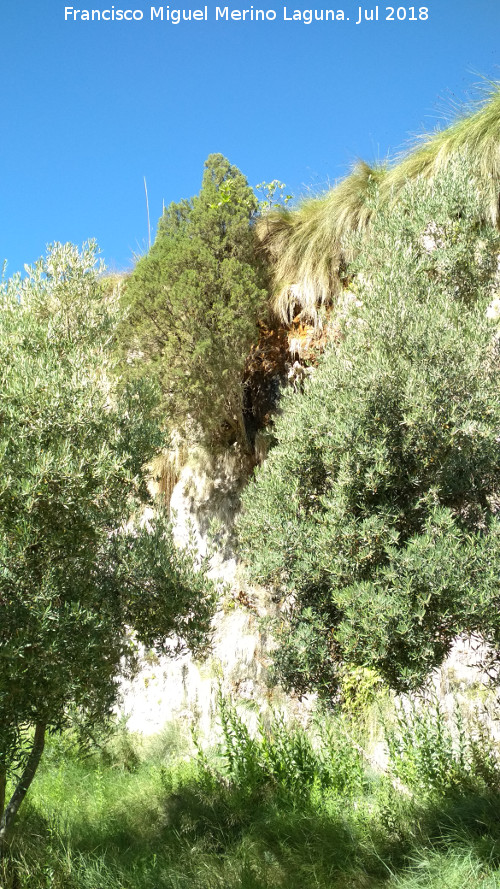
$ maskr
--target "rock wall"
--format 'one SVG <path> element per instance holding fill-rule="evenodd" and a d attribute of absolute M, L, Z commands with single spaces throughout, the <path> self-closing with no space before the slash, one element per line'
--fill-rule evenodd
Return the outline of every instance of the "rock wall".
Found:
<path fill-rule="evenodd" d="M 255 728 L 260 717 L 265 721 L 273 709 L 306 721 L 314 700 L 314 695 L 300 701 L 269 685 L 269 669 L 272 640 L 265 624 L 277 609 L 268 592 L 247 582 L 235 554 L 232 530 L 239 503 L 239 490 L 241 486 L 241 462 L 237 454 L 227 454 L 215 462 L 200 450 L 191 454 L 172 493 L 170 506 L 175 538 L 181 546 L 191 542 L 202 556 L 211 554 L 211 574 L 224 583 L 219 609 L 214 619 L 213 650 L 204 662 L 196 662 L 189 653 L 175 659 L 140 650 L 140 670 L 135 676 L 122 682 L 120 715 L 126 717 L 129 730 L 147 735 L 161 731 L 167 723 L 179 721 L 184 728 L 194 728 L 203 742 L 217 734 L 216 708 L 219 689 L 236 704 L 250 728 Z"/>
<path fill-rule="evenodd" d="M 194 727 L 201 742 L 212 741 L 218 735 L 217 698 L 220 691 L 233 701 L 251 729 L 257 726 L 259 718 L 266 722 L 272 711 L 279 711 L 287 717 L 307 722 L 315 702 L 314 694 L 299 700 L 270 685 L 269 670 L 273 641 L 266 625 L 272 616 L 276 616 L 278 607 L 266 590 L 249 584 L 235 554 L 233 530 L 244 473 L 237 453 L 227 453 L 216 461 L 201 450 L 192 452 L 179 472 L 179 479 L 173 488 L 170 505 L 175 537 L 180 545 L 192 544 L 202 556 L 211 555 L 211 574 L 223 582 L 224 588 L 215 619 L 212 651 L 204 662 L 196 662 L 189 653 L 175 659 L 140 650 L 140 669 L 135 676 L 122 682 L 120 715 L 126 717 L 129 730 L 147 735 L 157 734 L 168 724 L 176 723 L 184 733 Z M 487 657 L 487 649 L 476 641 L 459 639 L 441 668 L 432 678 L 430 688 L 450 714 L 458 701 L 465 712 L 472 714 L 490 703 L 492 716 L 484 716 L 493 735 L 500 739 L 500 723 L 497 719 L 496 693 L 486 688 L 487 677 L 482 666 Z"/>

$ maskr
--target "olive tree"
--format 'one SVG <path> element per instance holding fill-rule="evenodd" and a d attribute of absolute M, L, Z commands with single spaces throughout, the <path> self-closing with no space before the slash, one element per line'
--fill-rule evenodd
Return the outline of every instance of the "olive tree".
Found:
<path fill-rule="evenodd" d="M 140 467 L 161 439 L 155 413 L 156 396 L 151 386 L 121 386 L 109 354 L 118 318 L 114 298 L 102 287 L 93 244 L 80 251 L 71 245 L 55 245 L 26 275 L 3 283 L 0 292 L 0 846 L 6 842 L 17 811 L 37 770 L 47 732 L 61 731 L 75 712 L 89 726 L 108 717 L 117 698 L 117 675 L 133 651 L 131 627 L 143 642 L 164 651 L 170 638 L 201 652 L 208 636 L 215 591 L 202 566 L 199 571 L 188 552 L 175 550 L 169 525 L 160 512 L 153 513 L 148 524 L 139 519 L 144 490 Z M 13 794 L 6 803 L 6 790 L 10 785 Z"/>
<path fill-rule="evenodd" d="M 315 687 L 327 698 L 335 695 L 341 663 L 374 667 L 396 688 L 416 687 L 443 659 L 458 633 L 478 633 L 500 652 L 499 518 L 500 490 L 500 343 L 488 309 L 494 291 L 499 234 L 484 221 L 482 201 L 468 170 L 458 163 L 429 183 L 417 181 L 409 185 L 389 210 L 375 206 L 371 231 L 358 246 L 359 260 L 349 271 L 355 276 L 338 317 L 340 333 L 302 393 L 289 394 L 276 427 L 277 445 L 244 494 L 240 531 L 241 546 L 255 578 L 273 585 L 286 604 L 275 661 L 282 682 L 302 692 Z"/>

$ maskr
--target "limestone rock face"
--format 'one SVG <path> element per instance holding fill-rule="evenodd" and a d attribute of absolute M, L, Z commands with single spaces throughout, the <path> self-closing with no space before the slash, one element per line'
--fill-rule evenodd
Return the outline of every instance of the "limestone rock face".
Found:
<path fill-rule="evenodd" d="M 176 541 L 181 546 L 192 543 L 202 557 L 210 554 L 211 572 L 224 586 L 215 620 L 212 652 L 204 662 L 196 662 L 189 653 L 175 659 L 140 651 L 140 667 L 134 678 L 123 680 L 121 688 L 122 701 L 120 714 L 126 717 L 129 730 L 147 735 L 161 731 L 167 723 L 178 721 L 186 728 L 194 727 L 200 739 L 205 742 L 217 735 L 216 706 L 219 689 L 235 703 L 251 729 L 275 709 L 305 721 L 315 698 L 299 701 L 270 686 L 268 675 L 272 639 L 264 623 L 278 608 L 264 589 L 249 585 L 236 558 L 232 530 L 239 503 L 241 472 L 237 455 L 227 455 L 211 465 L 199 455 L 186 463 L 172 492 L 170 507 Z"/>
<path fill-rule="evenodd" d="M 279 606 L 265 589 L 249 584 L 235 553 L 233 530 L 242 482 L 241 462 L 236 454 L 227 454 L 216 462 L 202 454 L 192 454 L 179 472 L 179 478 L 173 489 L 170 506 L 176 540 L 180 546 L 194 545 L 200 556 L 210 556 L 212 576 L 221 580 L 222 590 L 218 611 L 215 616 L 212 652 L 203 663 L 195 661 L 190 654 L 171 658 L 142 650 L 139 657 L 140 667 L 134 678 L 122 680 L 120 714 L 126 717 L 129 730 L 146 735 L 158 734 L 167 724 L 177 725 L 184 733 L 194 727 L 201 743 L 213 742 L 218 733 L 217 700 L 219 690 L 233 701 L 251 730 L 256 729 L 260 717 L 265 723 L 272 711 L 279 711 L 289 718 L 307 722 L 315 703 L 314 694 L 299 700 L 270 685 L 269 678 L 270 656 L 273 644 L 266 622 L 278 613 Z M 458 700 L 466 713 L 481 710 L 494 692 L 487 692 L 484 665 L 489 655 L 484 645 L 465 639 L 458 639 L 445 663 L 431 678 L 430 688 L 450 714 Z M 387 756 L 384 743 L 374 747 L 374 759 L 382 769 Z M 488 728 L 494 737 L 500 737 L 500 724 L 487 718 Z"/>

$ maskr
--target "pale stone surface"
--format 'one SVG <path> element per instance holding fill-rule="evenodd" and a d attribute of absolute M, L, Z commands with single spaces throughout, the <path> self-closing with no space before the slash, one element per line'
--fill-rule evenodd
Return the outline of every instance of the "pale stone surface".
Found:
<path fill-rule="evenodd" d="M 238 564 L 232 545 L 231 531 L 237 507 L 238 466 L 236 458 L 224 460 L 217 474 L 210 474 L 211 470 L 189 462 L 183 467 L 171 497 L 171 513 L 175 523 L 175 538 L 181 547 L 191 541 L 203 557 L 210 551 L 210 523 L 215 518 L 219 524 L 215 554 L 211 557 L 211 573 L 225 584 L 218 613 L 214 620 L 213 652 L 204 663 L 196 663 L 189 654 L 175 659 L 141 653 L 141 667 L 134 679 L 121 681 L 122 703 L 120 713 L 127 718 L 129 730 L 147 735 L 159 733 L 166 724 L 178 721 L 185 727 L 195 727 L 202 742 L 217 735 L 217 689 L 232 699 L 252 730 L 256 729 L 259 718 L 266 720 L 275 709 L 306 724 L 315 703 L 315 696 L 311 695 L 299 701 L 268 685 L 267 672 L 272 642 L 260 620 L 276 613 L 277 608 L 266 591 L 248 584 Z M 459 639 L 440 670 L 431 679 L 431 689 L 451 714 L 457 700 L 472 716 L 495 696 L 485 688 L 487 677 L 481 667 L 487 652 L 486 647 L 466 639 Z M 385 744 L 374 738 L 370 756 L 382 770 L 386 762 Z M 500 724 L 486 714 L 484 718 L 493 735 L 500 738 Z"/>
<path fill-rule="evenodd" d="M 300 702 L 267 685 L 267 671 L 272 641 L 259 622 L 277 610 L 265 590 L 249 586 L 243 577 L 232 547 L 231 532 L 238 502 L 237 489 L 238 480 L 236 459 L 226 458 L 215 477 L 199 466 L 188 463 L 182 469 L 170 501 L 171 515 L 174 522 L 174 535 L 179 547 L 192 543 L 203 557 L 214 549 L 210 539 L 210 524 L 214 518 L 219 524 L 218 543 L 210 561 L 212 576 L 221 580 L 224 587 L 219 610 L 214 619 L 214 636 L 212 653 L 204 663 L 195 662 L 189 653 L 174 660 L 166 656 L 158 657 L 141 650 L 139 673 L 132 679 L 123 680 L 121 686 L 122 702 L 119 713 L 126 718 L 129 730 L 147 735 L 158 733 L 169 722 L 180 720 L 186 726 L 194 726 L 202 741 L 216 734 L 216 705 L 219 686 L 224 694 L 238 704 L 250 728 L 255 729 L 260 716 L 265 720 L 273 708 L 305 720 L 313 705 L 314 695 Z"/>

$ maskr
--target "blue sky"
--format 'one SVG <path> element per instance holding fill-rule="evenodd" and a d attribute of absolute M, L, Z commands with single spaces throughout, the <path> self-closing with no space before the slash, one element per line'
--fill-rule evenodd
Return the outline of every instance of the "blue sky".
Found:
<path fill-rule="evenodd" d="M 222 152 L 245 173 L 251 185 L 279 177 L 295 195 L 322 190 L 347 172 L 358 156 L 371 161 L 394 154 L 408 143 L 408 138 L 443 123 L 455 107 L 474 97 L 481 76 L 500 80 L 500 4 L 492 0 L 428 0 L 429 20 L 410 22 L 410 4 L 395 9 L 406 10 L 407 21 L 385 21 L 387 7 L 379 5 L 379 21 L 357 23 L 359 6 L 351 0 L 321 5 L 254 1 L 254 9 L 276 10 L 276 21 L 215 21 L 216 3 L 208 4 L 208 20 L 180 23 L 150 21 L 151 3 L 115 0 L 114 8 L 143 11 L 142 22 L 65 21 L 65 3 L 58 0 L 2 0 L 0 12 L 1 176 L 0 258 L 8 261 L 8 275 L 38 258 L 48 242 L 97 239 L 108 267 L 127 270 L 148 242 L 144 180 L 146 176 L 153 235 L 164 203 L 190 196 L 199 190 L 204 161 L 210 152 Z M 305 23 L 283 20 L 284 4 L 290 16 L 293 9 L 344 9 L 345 21 Z M 96 0 L 85 8 L 106 10 L 113 4 Z M 182 9 L 200 8 L 196 0 Z M 229 10 L 251 7 L 232 3 Z"/>

